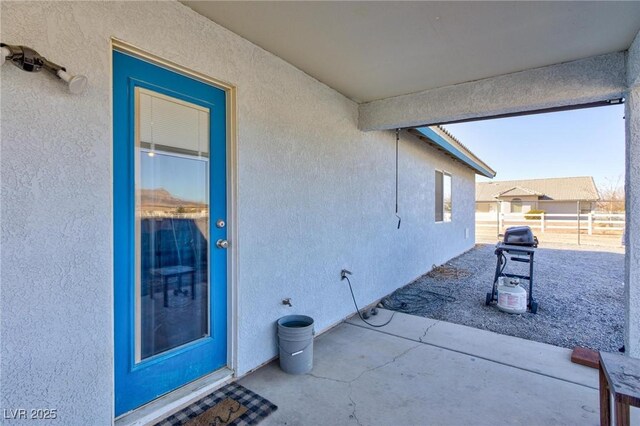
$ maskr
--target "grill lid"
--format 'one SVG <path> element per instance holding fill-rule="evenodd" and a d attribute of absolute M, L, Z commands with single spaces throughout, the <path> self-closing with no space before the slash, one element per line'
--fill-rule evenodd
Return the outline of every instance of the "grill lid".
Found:
<path fill-rule="evenodd" d="M 537 247 L 538 243 L 537 238 L 533 234 L 532 229 L 528 226 L 516 226 L 507 228 L 504 234 L 503 240 L 503 244 L 524 246 L 533 247 Z"/>

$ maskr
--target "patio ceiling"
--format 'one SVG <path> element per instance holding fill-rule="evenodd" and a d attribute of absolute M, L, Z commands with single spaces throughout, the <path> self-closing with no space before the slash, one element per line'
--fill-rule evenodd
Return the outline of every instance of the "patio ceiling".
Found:
<path fill-rule="evenodd" d="M 181 1 L 194 10 L 280 57 L 357 102 L 366 102 L 520 71 L 627 49 L 640 28 L 640 2 L 246 2 L 242 1 L 220 2 Z"/>

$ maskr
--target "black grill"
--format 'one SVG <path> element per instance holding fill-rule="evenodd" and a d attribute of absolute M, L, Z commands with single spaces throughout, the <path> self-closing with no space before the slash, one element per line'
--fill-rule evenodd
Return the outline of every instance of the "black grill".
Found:
<path fill-rule="evenodd" d="M 496 245 L 495 253 L 497 257 L 497 263 L 491 292 L 487 293 L 486 298 L 486 306 L 498 301 L 498 294 L 497 290 L 498 282 L 500 277 L 514 278 L 528 280 L 529 286 L 527 307 L 532 314 L 537 313 L 538 303 L 533 296 L 533 286 L 534 282 L 533 275 L 534 256 L 538 242 L 537 238 L 533 235 L 531 228 L 527 226 L 508 227 L 502 236 L 504 240 Z M 512 261 L 529 263 L 529 275 L 524 275 L 505 272 L 505 269 L 509 256 Z"/>
<path fill-rule="evenodd" d="M 538 240 L 533 234 L 532 229 L 528 226 L 516 226 L 507 228 L 504 234 L 503 241 L 504 244 L 531 247 L 538 247 Z"/>

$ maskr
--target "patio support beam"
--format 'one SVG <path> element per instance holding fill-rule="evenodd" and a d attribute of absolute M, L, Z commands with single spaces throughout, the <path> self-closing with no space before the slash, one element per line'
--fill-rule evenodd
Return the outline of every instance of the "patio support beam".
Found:
<path fill-rule="evenodd" d="M 627 52 L 627 80 L 628 88 L 625 114 L 626 152 L 625 192 L 626 202 L 626 230 L 625 234 L 626 242 L 625 269 L 625 346 L 629 355 L 640 359 L 640 32 Z"/>
<path fill-rule="evenodd" d="M 617 52 L 559 64 L 489 78 L 365 103 L 359 106 L 359 128 L 364 131 L 402 128 L 445 123 L 474 118 L 491 117 L 500 115 L 587 104 L 622 97 L 627 87 L 624 52 Z"/>

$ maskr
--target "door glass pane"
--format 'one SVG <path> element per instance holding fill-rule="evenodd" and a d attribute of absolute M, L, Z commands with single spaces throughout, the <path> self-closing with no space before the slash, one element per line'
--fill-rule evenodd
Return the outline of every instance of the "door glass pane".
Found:
<path fill-rule="evenodd" d="M 209 244 L 209 110 L 203 107 L 136 87 L 136 162 L 135 167 L 136 285 L 136 362 L 209 335 L 209 264 L 208 260 Z"/>

